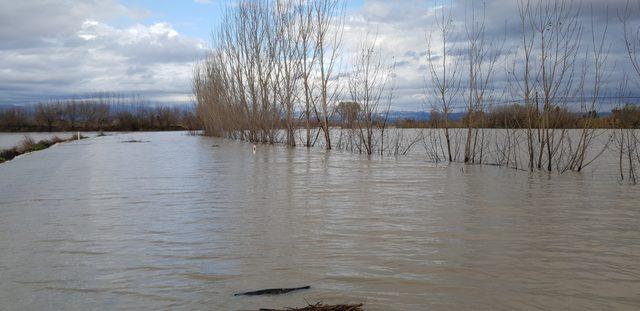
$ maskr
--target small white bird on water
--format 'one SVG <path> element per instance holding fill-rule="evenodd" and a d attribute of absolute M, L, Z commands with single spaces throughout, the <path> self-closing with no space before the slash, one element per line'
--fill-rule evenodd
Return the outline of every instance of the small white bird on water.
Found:
<path fill-rule="evenodd" d="M 256 146 L 254 143 L 253 148 L 253 152 L 255 155 L 256 151 Z"/>

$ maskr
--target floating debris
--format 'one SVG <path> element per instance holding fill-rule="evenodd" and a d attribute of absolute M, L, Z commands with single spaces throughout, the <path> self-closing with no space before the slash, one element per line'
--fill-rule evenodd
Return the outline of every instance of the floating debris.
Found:
<path fill-rule="evenodd" d="M 364 311 L 363 304 L 349 305 L 324 305 L 320 303 L 301 308 L 297 308 L 275 309 L 260 309 L 260 311 Z"/>
<path fill-rule="evenodd" d="M 310 286 L 303 286 L 305 287 L 289 288 L 281 288 L 265 289 L 261 290 L 242 293 L 237 293 L 233 296 L 248 296 L 269 295 L 277 295 L 289 293 L 295 291 L 310 289 Z"/>
<path fill-rule="evenodd" d="M 137 140 L 133 139 L 129 139 L 121 142 L 124 143 L 149 143 L 150 141 Z"/>

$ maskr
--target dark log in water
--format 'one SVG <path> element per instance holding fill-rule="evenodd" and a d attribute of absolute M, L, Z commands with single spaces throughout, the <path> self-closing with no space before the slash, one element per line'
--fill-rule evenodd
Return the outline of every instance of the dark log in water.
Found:
<path fill-rule="evenodd" d="M 269 295 L 276 295 L 285 294 L 290 292 L 308 289 L 311 287 L 309 286 L 303 286 L 305 287 L 289 288 L 283 288 L 265 289 L 261 290 L 242 293 L 237 293 L 233 296 L 248 296 Z"/>

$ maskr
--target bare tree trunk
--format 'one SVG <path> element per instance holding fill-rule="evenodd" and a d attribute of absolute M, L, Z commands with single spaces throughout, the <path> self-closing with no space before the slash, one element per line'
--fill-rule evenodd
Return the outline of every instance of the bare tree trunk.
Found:
<path fill-rule="evenodd" d="M 316 107 L 315 112 L 318 117 L 325 139 L 325 148 L 328 150 L 332 149 L 330 130 L 330 116 L 331 112 L 330 105 L 338 95 L 339 91 L 338 86 L 332 82 L 337 64 L 342 37 L 343 20 L 344 6 L 340 0 L 316 0 L 312 2 L 314 6 L 315 43 L 318 54 L 318 69 L 320 77 L 319 88 L 319 96 L 320 112 Z M 338 27 L 338 32 L 331 32 L 331 27 Z"/>
<path fill-rule="evenodd" d="M 440 53 L 441 62 L 436 64 L 432 41 L 432 33 L 427 36 L 427 52 L 429 72 L 433 86 L 434 96 L 436 99 L 434 107 L 440 107 L 436 111 L 441 111 L 443 116 L 443 121 L 444 133 L 446 144 L 447 157 L 449 162 L 453 161 L 451 141 L 449 126 L 449 115 L 451 111 L 453 102 L 458 94 L 458 86 L 459 82 L 458 71 L 458 63 L 456 59 L 452 68 L 448 68 L 449 56 L 450 53 L 448 44 L 453 30 L 452 10 L 443 8 L 442 13 L 436 24 L 436 28 L 440 37 L 442 46 Z"/>

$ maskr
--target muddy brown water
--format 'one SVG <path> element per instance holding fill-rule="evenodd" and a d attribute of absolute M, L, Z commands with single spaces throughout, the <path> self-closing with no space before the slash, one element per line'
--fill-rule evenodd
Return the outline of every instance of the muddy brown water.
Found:
<path fill-rule="evenodd" d="M 605 309 L 636 310 L 640 308 L 640 188 L 618 183 L 610 176 L 591 173 L 550 176 L 488 166 L 434 165 L 415 157 L 374 159 L 349 153 L 260 145 L 253 154 L 252 145 L 177 133 L 143 133 L 114 135 L 59 145 L 0 165 L 0 310 L 174 309 L 179 310 L 248 310 L 305 305 L 309 303 L 365 303 L 365 310 L 522 310 L 541 309 L 600 310 Z M 270 288 L 307 286 L 311 289 L 277 296 L 235 297 L 234 293 Z M 149 143 L 120 143 L 129 137 Z"/>

